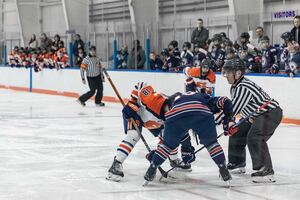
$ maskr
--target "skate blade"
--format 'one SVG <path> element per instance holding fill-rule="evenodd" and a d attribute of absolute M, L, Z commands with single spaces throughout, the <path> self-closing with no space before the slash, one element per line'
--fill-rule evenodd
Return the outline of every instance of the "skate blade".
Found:
<path fill-rule="evenodd" d="M 187 169 L 179 168 L 175 167 L 177 168 L 174 168 L 174 171 L 183 172 L 192 172 L 192 168 Z"/>
<path fill-rule="evenodd" d="M 274 175 L 267 175 L 269 176 L 259 177 L 252 177 L 252 182 L 255 183 L 275 183 L 276 181 L 274 177 L 272 176 Z"/>
<path fill-rule="evenodd" d="M 245 174 L 246 172 L 245 168 L 236 168 L 238 169 L 229 170 L 230 173 L 233 174 Z"/>
<path fill-rule="evenodd" d="M 148 185 L 150 181 L 145 180 L 145 182 L 141 185 L 144 187 L 148 186 Z"/>
<path fill-rule="evenodd" d="M 227 180 L 229 181 L 225 181 L 227 188 L 231 188 L 231 180 Z"/>
<path fill-rule="evenodd" d="M 104 179 L 115 182 L 120 182 L 123 177 L 109 173 L 107 177 Z"/>

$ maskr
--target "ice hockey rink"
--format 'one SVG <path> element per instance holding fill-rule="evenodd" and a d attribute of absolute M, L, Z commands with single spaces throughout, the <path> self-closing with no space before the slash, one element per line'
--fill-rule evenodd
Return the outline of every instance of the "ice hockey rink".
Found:
<path fill-rule="evenodd" d="M 224 182 L 220 181 L 217 168 L 209 157 L 208 153 L 204 150 L 197 154 L 197 159 L 193 164 L 193 173 L 176 173 L 177 179 L 172 181 L 159 182 L 158 177 L 146 187 L 142 187 L 143 176 L 149 164 L 145 158 L 146 150 L 142 142 L 138 144 L 124 164 L 125 178 L 119 183 L 107 181 L 105 177 L 113 159 L 118 144 L 124 137 L 121 114 L 121 105 L 114 103 L 107 103 L 105 108 L 95 106 L 93 102 L 89 101 L 86 107 L 82 107 L 72 98 L 31 93 L 0 89 L 0 200 L 7 200 L 96 200 L 171 199 L 190 199 L 207 199 L 211 200 L 220 199 L 244 199 L 259 200 L 276 199 L 280 200 L 287 199 L 299 199 L 300 193 L 300 134 L 300 127 L 292 124 L 281 124 L 269 142 L 270 151 L 272 156 L 277 182 L 272 184 L 258 184 L 252 183 L 250 178 L 251 168 L 251 160 L 248 154 L 246 175 L 232 175 L 231 188 L 227 188 Z M 156 140 L 145 130 L 144 135 L 152 148 L 156 146 Z M 221 137 L 220 141 L 227 155 L 227 137 Z M 162 167 L 166 170 L 170 168 L 167 161 Z M 219 127 L 217 132 L 221 133 L 222 129 Z"/>

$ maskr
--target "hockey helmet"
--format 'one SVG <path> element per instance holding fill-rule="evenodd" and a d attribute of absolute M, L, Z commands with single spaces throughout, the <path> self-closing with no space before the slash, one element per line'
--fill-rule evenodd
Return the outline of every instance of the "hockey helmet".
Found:
<path fill-rule="evenodd" d="M 241 32 L 240 38 L 244 38 L 248 40 L 250 39 L 250 36 L 248 32 L 243 32 L 242 34 Z"/>
<path fill-rule="evenodd" d="M 289 42 L 293 41 L 293 36 L 291 32 L 284 32 L 281 36 L 281 40 L 282 38 L 285 42 Z"/>
<path fill-rule="evenodd" d="M 184 42 L 183 44 L 183 48 L 185 48 L 190 49 L 191 47 L 191 43 L 189 42 Z"/>
<path fill-rule="evenodd" d="M 168 56 L 169 54 L 169 52 L 167 48 L 165 48 L 161 51 L 161 55 L 164 56 Z"/>
<path fill-rule="evenodd" d="M 242 74 L 244 74 L 246 69 L 244 61 L 239 58 L 235 58 L 231 60 L 229 60 L 223 65 L 222 70 L 222 74 L 223 74 L 230 73 L 228 72 L 234 73 L 239 70 L 240 72 L 241 70 Z"/>
<path fill-rule="evenodd" d="M 264 36 L 260 39 L 260 43 L 269 43 L 270 41 L 270 40 L 268 36 Z"/>
<path fill-rule="evenodd" d="M 204 59 L 200 64 L 200 66 L 202 75 L 206 75 L 211 67 L 212 67 L 211 62 L 212 61 L 208 58 Z"/>
<path fill-rule="evenodd" d="M 174 40 L 170 42 L 168 46 L 173 46 L 173 48 L 177 48 L 178 46 L 178 42 L 175 40 Z"/>
<path fill-rule="evenodd" d="M 222 37 L 221 34 L 214 34 L 212 40 L 213 41 L 217 41 L 221 42 L 222 41 Z"/>

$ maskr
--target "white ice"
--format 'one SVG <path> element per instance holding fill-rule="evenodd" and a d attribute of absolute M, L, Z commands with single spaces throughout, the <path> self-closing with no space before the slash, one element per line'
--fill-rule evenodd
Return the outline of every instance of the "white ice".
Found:
<path fill-rule="evenodd" d="M 124 163 L 125 178 L 119 183 L 107 181 L 105 177 L 113 159 L 117 146 L 124 136 L 121 114 L 121 105 L 114 103 L 107 103 L 105 108 L 95 106 L 93 102 L 89 101 L 86 107 L 82 107 L 71 98 L 5 90 L 0 90 L 0 200 L 7 200 L 126 200 L 136 199 L 140 200 L 149 199 L 183 199 L 187 200 L 200 199 L 244 199 L 276 199 L 280 200 L 287 199 L 300 199 L 300 126 L 282 124 L 270 140 L 269 145 L 273 161 L 277 182 L 273 184 L 253 184 L 250 179 L 251 167 L 251 159 L 247 154 L 247 175 L 233 175 L 230 189 L 226 188 L 224 182 L 220 181 L 217 168 L 209 157 L 205 149 L 197 155 L 197 159 L 193 164 L 193 172 L 186 174 L 181 174 L 174 183 L 161 183 L 157 179 L 146 187 L 142 187 L 143 176 L 149 164 L 145 158 L 146 150 L 141 141 L 135 148 L 130 156 Z M 153 149 L 157 141 L 145 130 L 144 135 Z M 221 137 L 220 142 L 227 154 L 227 137 Z M 162 166 L 165 170 L 170 168 L 167 162 Z M 221 128 L 217 129 L 221 134 Z"/>

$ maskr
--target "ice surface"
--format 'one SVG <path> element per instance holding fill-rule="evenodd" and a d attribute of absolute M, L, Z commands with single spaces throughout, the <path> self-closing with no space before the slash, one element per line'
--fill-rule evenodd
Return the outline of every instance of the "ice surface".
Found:
<path fill-rule="evenodd" d="M 82 107 L 71 98 L 4 90 L 0 90 L 0 200 L 96 200 L 167 199 L 183 199 L 187 200 L 200 199 L 208 199 L 212 200 L 219 199 L 252 199 L 300 199 L 300 126 L 282 124 L 270 140 L 269 145 L 273 161 L 277 182 L 273 184 L 253 184 L 250 179 L 251 167 L 251 159 L 248 155 L 246 175 L 233 175 L 232 186 L 229 190 L 218 176 L 218 169 L 210 159 L 206 150 L 199 152 L 197 159 L 193 164 L 193 172 L 184 174 L 178 174 L 178 179 L 174 182 L 161 183 L 157 181 L 159 177 L 147 187 L 142 187 L 144 174 L 149 164 L 145 158 L 146 150 L 141 140 L 124 164 L 125 179 L 118 183 L 107 181 L 105 177 L 113 159 L 117 146 L 124 136 L 121 114 L 121 105 L 107 102 L 106 107 L 96 107 L 92 101 L 88 102 L 86 107 Z M 156 146 L 156 140 L 145 130 L 144 135 L 152 148 Z M 220 142 L 227 154 L 227 137 L 221 137 Z M 166 171 L 169 167 L 167 162 L 162 166 Z M 217 129 L 221 134 L 221 128 Z"/>

